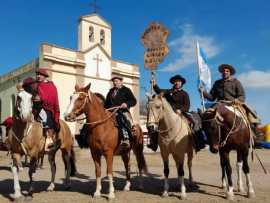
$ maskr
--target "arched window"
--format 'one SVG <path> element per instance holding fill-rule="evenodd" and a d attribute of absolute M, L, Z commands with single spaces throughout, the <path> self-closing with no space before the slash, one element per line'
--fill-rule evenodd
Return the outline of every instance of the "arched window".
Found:
<path fill-rule="evenodd" d="M 13 115 L 15 106 L 15 101 L 16 99 L 14 93 L 11 97 L 11 101 L 10 106 L 11 110 L 10 108 L 10 115 Z"/>
<path fill-rule="evenodd" d="M 92 42 L 94 41 L 94 30 L 93 26 L 90 26 L 89 29 L 89 41 Z"/>
<path fill-rule="evenodd" d="M 102 30 L 100 32 L 100 44 L 103 45 L 105 44 L 105 32 L 106 31 Z"/>

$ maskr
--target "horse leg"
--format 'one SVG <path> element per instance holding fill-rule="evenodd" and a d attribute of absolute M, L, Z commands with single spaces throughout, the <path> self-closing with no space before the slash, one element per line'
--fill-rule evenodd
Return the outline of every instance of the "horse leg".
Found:
<path fill-rule="evenodd" d="M 130 152 L 126 153 L 123 153 L 122 156 L 122 160 L 123 160 L 126 172 L 126 183 L 124 189 L 124 191 L 130 191 L 131 182 L 130 181 Z"/>
<path fill-rule="evenodd" d="M 113 183 L 113 177 L 112 173 L 113 163 L 113 153 L 114 152 L 110 151 L 106 154 L 105 153 L 105 157 L 107 165 L 107 174 L 109 181 L 109 191 L 108 198 L 111 199 L 115 198 L 115 193 L 114 193 L 115 191 Z M 127 164 L 129 164 L 128 162 Z"/>
<path fill-rule="evenodd" d="M 192 164 L 193 154 L 193 150 L 192 150 L 190 151 L 189 151 L 187 155 L 189 157 L 187 157 L 188 159 L 187 164 L 188 164 L 189 174 L 189 185 L 192 186 L 193 186 L 193 182 L 192 169 Z"/>
<path fill-rule="evenodd" d="M 96 182 L 96 190 L 94 194 L 95 199 L 96 198 L 101 196 L 101 156 L 99 155 L 95 155 L 97 154 L 92 153 L 92 155 L 94 162 L 95 166 Z"/>
<path fill-rule="evenodd" d="M 222 153 L 219 153 L 220 157 L 220 163 L 222 175 L 221 182 L 222 180 L 222 184 L 221 188 L 225 190 L 227 189 L 226 177 L 225 168 L 225 164 L 224 157 L 220 154 Z"/>
<path fill-rule="evenodd" d="M 243 161 L 241 160 L 243 160 L 241 151 L 239 150 L 237 150 L 237 161 L 236 165 L 237 171 L 237 181 L 238 191 L 241 192 L 245 192 L 244 188 L 243 187 L 242 172 Z"/>
<path fill-rule="evenodd" d="M 229 200 L 233 200 L 234 198 L 233 186 L 232 179 L 232 169 L 230 164 L 229 153 L 230 152 L 224 152 L 224 150 L 221 154 L 221 156 L 223 156 L 225 164 L 225 169 L 227 177 L 228 182 L 228 186 L 226 194 L 226 198 Z"/>
<path fill-rule="evenodd" d="M 34 191 L 34 174 L 36 171 L 37 161 L 38 160 L 34 157 L 30 159 L 29 171 L 28 172 L 29 177 L 30 181 L 30 185 L 28 193 L 31 197 L 32 196 Z"/>
<path fill-rule="evenodd" d="M 168 181 L 169 171 L 169 158 L 167 153 L 166 155 L 162 155 L 164 168 L 164 187 L 162 195 L 162 197 L 168 197 L 169 185 Z"/>
<path fill-rule="evenodd" d="M 51 172 L 51 180 L 50 184 L 47 189 L 47 191 L 53 191 L 55 187 L 54 181 L 55 181 L 56 168 L 55 159 L 55 155 L 56 151 L 55 150 L 51 150 L 53 151 L 49 152 L 48 156 L 48 160 L 50 164 Z"/>
<path fill-rule="evenodd" d="M 181 190 L 181 194 L 180 195 L 181 199 L 186 199 L 186 189 L 184 181 L 184 156 L 185 154 L 183 153 L 178 160 L 177 169 L 179 181 L 181 189 L 179 190 Z"/>
<path fill-rule="evenodd" d="M 65 186 L 66 190 L 70 189 L 71 185 L 70 180 L 71 169 L 70 156 L 70 152 L 69 154 L 66 150 L 62 149 L 64 150 L 61 150 L 62 154 L 62 158 L 65 166 Z"/>
<path fill-rule="evenodd" d="M 250 171 L 248 163 L 248 147 L 243 154 L 243 170 L 246 176 L 246 182 L 248 190 L 247 194 L 248 198 L 254 198 L 255 196 L 255 194 L 252 182 L 251 181 L 250 175 Z"/>
<path fill-rule="evenodd" d="M 18 199 L 18 198 L 22 197 L 20 184 L 19 181 L 19 173 L 18 175 L 19 170 L 16 164 L 17 162 L 17 160 L 16 159 L 20 157 L 16 156 L 15 155 L 15 154 L 12 155 L 13 159 L 11 169 L 12 171 L 14 183 L 14 199 Z"/>

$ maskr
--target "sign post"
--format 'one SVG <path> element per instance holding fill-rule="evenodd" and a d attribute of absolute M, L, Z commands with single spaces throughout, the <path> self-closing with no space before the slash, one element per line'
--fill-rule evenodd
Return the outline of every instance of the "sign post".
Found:
<path fill-rule="evenodd" d="M 161 24 L 156 22 L 152 22 L 146 29 L 142 35 L 141 38 L 142 43 L 146 49 L 144 53 L 144 67 L 149 70 L 151 71 L 151 95 L 153 92 L 153 81 L 155 80 L 156 76 L 156 70 L 158 65 L 163 62 L 163 60 L 168 53 L 169 53 L 169 49 L 167 44 L 166 41 L 169 34 L 169 31 Z"/>

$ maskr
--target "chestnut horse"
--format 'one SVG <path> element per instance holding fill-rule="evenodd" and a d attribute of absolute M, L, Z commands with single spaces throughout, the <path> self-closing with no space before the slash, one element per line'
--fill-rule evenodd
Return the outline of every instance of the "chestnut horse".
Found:
<path fill-rule="evenodd" d="M 119 142 L 118 129 L 116 126 L 113 113 L 105 109 L 100 99 L 95 94 L 90 91 L 90 84 L 85 87 L 80 87 L 76 84 L 74 93 L 71 97 L 70 103 L 65 114 L 65 121 L 75 121 L 78 116 L 84 113 L 86 116 L 89 134 L 88 141 L 95 167 L 96 179 L 96 190 L 93 197 L 99 197 L 101 194 L 101 156 L 105 157 L 107 165 L 107 174 L 109 181 L 109 193 L 108 198 L 110 199 L 115 198 L 112 173 L 113 169 L 113 156 L 119 152 Z M 143 169 L 146 173 L 147 168 L 143 152 L 143 134 L 139 125 L 136 125 L 133 135 L 130 149 L 124 152 L 120 152 L 126 171 L 126 184 L 124 190 L 129 192 L 130 188 L 130 150 L 132 149 L 136 157 L 140 176 L 142 175 Z"/>
<path fill-rule="evenodd" d="M 12 157 L 13 162 L 11 167 L 14 178 L 14 198 L 16 199 L 22 197 L 18 173 L 19 169 L 22 169 L 21 158 L 24 154 L 30 157 L 29 173 L 30 183 L 29 191 L 29 195 L 33 196 L 32 195 L 34 191 L 34 179 L 33 175 L 36 170 L 38 159 L 43 156 L 44 152 L 45 139 L 43 127 L 41 123 L 37 122 L 33 119 L 32 108 L 32 95 L 24 90 L 19 86 L 17 86 L 18 92 L 16 100 L 16 105 L 14 111 L 12 128 L 9 131 L 7 142 L 10 147 L 9 151 L 10 150 Z M 65 166 L 65 183 L 67 188 L 71 187 L 70 186 L 70 175 L 74 174 L 76 170 L 75 163 L 75 155 L 73 149 L 73 138 L 70 130 L 68 126 L 65 122 L 61 120 L 60 123 L 60 130 L 57 136 L 60 140 L 60 146 L 56 149 L 51 150 L 48 154 L 48 157 L 51 169 L 51 182 L 47 190 L 54 190 L 54 185 L 56 169 L 55 159 L 55 155 L 56 151 L 60 148 L 62 152 L 62 156 Z"/>
<path fill-rule="evenodd" d="M 173 111 L 172 107 L 168 102 L 163 96 L 163 93 L 159 93 L 161 94 L 152 96 L 148 95 L 148 110 L 147 127 L 150 131 L 158 133 L 158 143 L 159 145 L 164 167 L 164 190 L 162 194 L 163 198 L 164 197 L 168 196 L 169 186 L 168 182 L 169 170 L 169 156 L 171 153 L 173 157 L 176 164 L 179 179 L 181 187 L 181 198 L 184 199 L 186 198 L 186 189 L 184 181 L 184 164 L 185 154 L 187 154 L 188 160 L 189 176 L 189 180 L 190 184 L 193 184 L 192 171 L 193 147 L 192 140 L 192 136 L 187 119 L 183 115 L 179 115 Z"/>
<path fill-rule="evenodd" d="M 242 192 L 244 191 L 241 174 L 242 169 L 246 176 L 246 182 L 248 191 L 247 194 L 250 198 L 255 196 L 255 194 L 252 183 L 250 177 L 250 171 L 248 163 L 249 148 L 253 148 L 253 139 L 250 128 L 249 123 L 245 115 L 245 113 L 241 108 L 224 101 L 217 103 L 214 107 L 209 109 L 202 114 L 202 122 L 203 130 L 206 132 L 211 152 L 215 153 L 219 152 L 220 157 L 220 161 L 222 172 L 222 186 L 225 188 L 227 184 L 226 195 L 227 199 L 232 200 L 234 196 L 232 178 L 232 169 L 230 163 L 229 156 L 230 150 L 236 150 L 237 156 L 238 191 Z M 226 183 L 225 178 L 226 173 L 228 183 Z"/>

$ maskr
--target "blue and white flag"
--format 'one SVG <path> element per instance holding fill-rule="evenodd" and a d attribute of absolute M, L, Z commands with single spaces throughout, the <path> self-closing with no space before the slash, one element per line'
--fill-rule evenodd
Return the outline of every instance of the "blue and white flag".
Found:
<path fill-rule="evenodd" d="M 208 92 L 210 91 L 211 87 L 211 74 L 209 66 L 207 64 L 207 58 L 204 51 L 200 47 L 198 41 L 197 42 L 196 46 L 198 67 L 199 76 L 198 81 L 199 79 L 199 86 L 203 86 L 206 90 Z"/>

